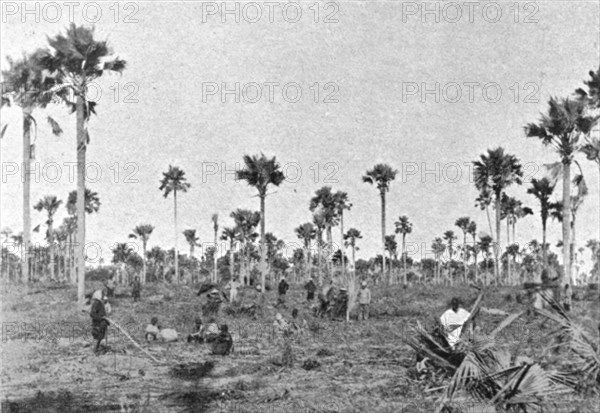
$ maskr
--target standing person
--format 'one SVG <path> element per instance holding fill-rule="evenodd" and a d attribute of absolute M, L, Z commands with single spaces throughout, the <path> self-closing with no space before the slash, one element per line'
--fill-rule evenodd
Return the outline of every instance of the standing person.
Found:
<path fill-rule="evenodd" d="M 114 274 L 111 274 L 108 279 L 106 283 L 107 297 L 110 298 L 114 297 L 116 286 L 116 282 L 114 279 Z"/>
<path fill-rule="evenodd" d="M 306 289 L 307 293 L 307 301 L 310 303 L 314 298 L 315 293 L 317 289 L 317 287 L 313 280 L 312 276 L 310 276 L 308 281 L 305 285 L 304 288 Z"/>
<path fill-rule="evenodd" d="M 445 333 L 447 342 L 451 349 L 453 349 L 460 339 L 463 326 L 470 316 L 470 313 L 466 310 L 460 307 L 460 301 L 455 296 L 451 301 L 451 308 L 444 312 L 440 318 L 441 323 Z"/>
<path fill-rule="evenodd" d="M 141 284 L 138 276 L 137 275 L 132 283 L 133 288 L 132 289 L 132 295 L 134 302 L 138 301 L 140 300 L 141 290 Z"/>
<path fill-rule="evenodd" d="M 368 289 L 366 281 L 363 281 L 357 295 L 360 310 L 359 315 L 359 321 L 362 317 L 362 320 L 368 320 L 369 314 L 369 306 L 371 302 L 371 293 L 369 287 Z"/>
<path fill-rule="evenodd" d="M 94 350 L 97 355 L 100 350 L 100 343 L 105 337 L 107 328 L 110 324 L 106 317 L 106 312 L 103 300 L 104 296 L 102 290 L 98 290 L 93 293 L 90 314 L 92 321 L 92 336 L 97 342 Z"/>
<path fill-rule="evenodd" d="M 565 311 L 570 312 L 572 304 L 572 292 L 571 288 L 569 284 L 565 284 L 562 299 L 562 303 L 565 310 Z"/>
<path fill-rule="evenodd" d="M 287 292 L 289 288 L 289 284 L 287 282 L 285 278 L 285 276 L 282 276 L 278 286 L 278 292 L 279 296 L 277 305 L 284 305 L 285 307 L 285 297 Z"/>

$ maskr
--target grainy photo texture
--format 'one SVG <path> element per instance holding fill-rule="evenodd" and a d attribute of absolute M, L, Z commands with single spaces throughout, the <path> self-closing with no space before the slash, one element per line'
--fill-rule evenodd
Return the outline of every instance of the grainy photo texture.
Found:
<path fill-rule="evenodd" d="M 588 413 L 600 411 L 600 2 L 587 0 L 444 0 L 110 1 L 0 1 L 1 134 L 0 244 L 0 411 L 5 412 L 178 412 Z"/>

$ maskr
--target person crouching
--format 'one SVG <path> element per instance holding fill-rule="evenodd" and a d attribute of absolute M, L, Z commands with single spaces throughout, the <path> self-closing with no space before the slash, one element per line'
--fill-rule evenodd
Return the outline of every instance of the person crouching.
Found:
<path fill-rule="evenodd" d="M 103 301 L 104 295 L 102 290 L 98 290 L 93 293 L 90 314 L 92 321 L 92 335 L 96 341 L 95 353 L 97 354 L 100 350 L 100 343 L 105 337 L 107 328 L 110 324 L 106 317 L 107 313 Z"/>

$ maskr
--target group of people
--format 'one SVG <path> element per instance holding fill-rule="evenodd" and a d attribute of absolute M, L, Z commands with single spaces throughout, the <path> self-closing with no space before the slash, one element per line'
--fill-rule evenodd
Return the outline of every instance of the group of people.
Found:
<path fill-rule="evenodd" d="M 328 315 L 332 318 L 345 317 L 350 299 L 347 288 L 342 288 L 336 289 L 333 280 L 330 280 L 329 283 L 326 283 L 318 296 L 319 304 L 313 307 L 315 314 L 321 317 Z M 371 292 L 367 285 L 366 281 L 362 281 L 360 289 L 356 292 L 356 299 L 359 305 L 359 312 L 358 319 L 367 320 L 369 317 L 369 307 L 371 303 Z M 313 301 L 318 288 L 314 280 L 311 276 L 304 286 L 306 293 L 306 299 L 309 304 Z"/>
<path fill-rule="evenodd" d="M 139 276 L 135 276 L 133 281 L 129 284 L 132 288 L 131 296 L 132 296 L 134 302 L 140 301 L 142 287 L 140 281 Z M 114 298 L 117 284 L 113 274 L 111 274 L 108 279 L 104 284 L 104 288 L 106 292 L 106 296 L 109 298 Z"/>

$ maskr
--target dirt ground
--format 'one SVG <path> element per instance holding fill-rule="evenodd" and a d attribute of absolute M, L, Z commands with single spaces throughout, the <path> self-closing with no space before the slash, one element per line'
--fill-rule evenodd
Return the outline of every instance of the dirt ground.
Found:
<path fill-rule="evenodd" d="M 442 313 L 453 295 L 460 296 L 468 309 L 477 296 L 477 290 L 457 287 L 373 287 L 372 317 L 368 322 L 314 319 L 306 303 L 301 286 L 291 286 L 286 309 L 275 309 L 276 293 L 271 291 L 255 316 L 232 314 L 223 303 L 217 322 L 228 324 L 235 341 L 235 354 L 224 357 L 210 355 L 207 345 L 186 343 L 185 337 L 191 332 L 195 317 L 200 316 L 204 298 L 196 296 L 197 289 L 186 286 L 148 285 L 142 290 L 142 302 L 132 303 L 129 289 L 119 288 L 109 316 L 120 324 L 161 363 L 156 363 L 138 349 L 113 326 L 109 327 L 109 352 L 101 355 L 94 355 L 89 314 L 76 304 L 76 288 L 69 286 L 35 284 L 30 286 L 2 285 L 1 399 L 3 412 L 102 412 L 106 411 L 141 412 L 433 412 L 444 382 L 443 378 L 423 380 L 415 373 L 415 353 L 401 340 L 418 320 L 426 326 Z M 502 333 L 501 344 L 512 352 L 531 357 L 555 368 L 568 368 L 568 355 L 545 352 L 547 337 L 553 326 L 528 312 Z M 272 323 L 278 310 L 289 320 L 295 307 L 311 327 L 291 339 L 293 367 L 282 367 L 283 342 L 273 332 Z M 511 313 L 527 308 L 527 300 L 522 291 L 514 289 L 490 289 L 483 306 Z M 547 403 L 547 412 L 597 412 L 600 405 L 596 394 L 572 394 Z M 599 323 L 597 293 L 591 295 L 582 290 L 574 304 L 573 315 L 594 334 Z M 158 316 L 161 326 L 175 328 L 180 333 L 180 342 L 143 344 L 143 331 L 152 316 Z M 478 320 L 482 333 L 492 330 L 504 317 L 483 313 Z M 255 290 L 243 289 L 240 294 L 243 305 L 260 301 Z M 495 410 L 470 406 L 468 412 Z"/>

